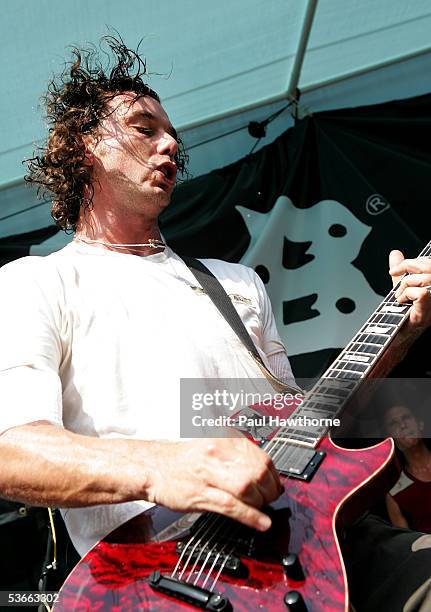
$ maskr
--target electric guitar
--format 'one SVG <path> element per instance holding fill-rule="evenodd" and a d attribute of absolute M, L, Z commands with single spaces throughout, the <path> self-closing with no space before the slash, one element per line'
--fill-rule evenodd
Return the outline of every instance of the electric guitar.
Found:
<path fill-rule="evenodd" d="M 349 450 L 337 446 L 323 426 L 305 425 L 301 427 L 280 427 L 271 438 L 264 441 L 262 447 L 271 457 L 285 486 L 285 492 L 265 510 L 272 517 L 272 525 L 268 532 L 259 533 L 216 513 L 180 514 L 156 505 L 113 532 L 89 551 L 73 570 L 60 591 L 54 611 L 121 610 L 146 610 L 159 611 L 204 609 L 212 611 L 285 610 L 304 612 L 347 612 L 349 605 L 347 580 L 337 533 L 369 507 L 371 495 L 389 488 L 397 476 L 393 461 L 394 445 L 391 438 L 367 449 Z M 292 414 L 290 418 L 304 416 L 313 423 L 315 418 L 338 416 L 366 378 L 372 377 L 379 360 L 408 316 L 410 304 L 398 304 L 394 295 L 397 285 L 385 298 Z M 431 242 L 420 255 L 431 255 Z"/>

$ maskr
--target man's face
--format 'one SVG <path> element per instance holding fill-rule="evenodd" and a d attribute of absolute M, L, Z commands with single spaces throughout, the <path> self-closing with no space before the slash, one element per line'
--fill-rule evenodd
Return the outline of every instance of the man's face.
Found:
<path fill-rule="evenodd" d="M 397 447 L 402 451 L 406 450 L 416 445 L 418 441 L 422 436 L 421 425 L 407 406 L 392 406 L 386 413 L 384 420 L 386 433 L 395 439 Z"/>
<path fill-rule="evenodd" d="M 133 102 L 134 93 L 126 93 L 114 97 L 108 104 L 113 112 L 101 122 L 96 140 L 87 139 L 87 145 L 90 152 L 93 169 L 93 183 L 96 189 L 100 187 L 102 200 L 121 202 L 130 210 L 144 210 L 149 216 L 157 216 L 169 203 L 176 179 L 176 167 L 174 159 L 178 147 L 175 131 L 161 105 L 155 100 L 149 97 L 142 97 Z"/>

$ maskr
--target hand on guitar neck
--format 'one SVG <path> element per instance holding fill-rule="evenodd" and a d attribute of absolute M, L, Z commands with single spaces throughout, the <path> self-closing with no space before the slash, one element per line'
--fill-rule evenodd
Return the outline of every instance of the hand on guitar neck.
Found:
<path fill-rule="evenodd" d="M 384 377 L 403 359 L 413 343 L 431 323 L 431 257 L 418 257 L 414 259 L 405 259 L 403 253 L 398 250 L 392 250 L 389 256 L 389 271 L 394 287 L 401 281 L 400 285 L 395 294 L 399 303 L 412 303 L 408 319 L 373 372 L 373 377 Z"/>
<path fill-rule="evenodd" d="M 389 272 L 392 277 L 394 287 L 401 280 L 400 286 L 395 295 L 400 303 L 412 302 L 412 307 L 409 314 L 409 318 L 406 324 L 405 336 L 409 335 L 415 337 L 419 336 L 422 331 L 431 324 L 431 296 L 430 292 L 431 282 L 431 261 L 429 257 L 420 257 L 413 259 L 405 259 L 403 255 L 400 251 L 395 250 L 390 253 L 389 262 L 390 269 Z"/>

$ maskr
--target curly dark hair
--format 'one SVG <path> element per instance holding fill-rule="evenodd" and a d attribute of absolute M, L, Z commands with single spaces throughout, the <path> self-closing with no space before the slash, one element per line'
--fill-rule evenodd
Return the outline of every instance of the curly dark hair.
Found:
<path fill-rule="evenodd" d="M 52 217 L 62 230 L 75 230 L 81 208 L 91 206 L 93 195 L 91 168 L 84 164 L 85 156 L 82 134 L 96 133 L 100 122 L 112 112 L 107 102 L 122 92 L 135 92 L 132 102 L 145 95 L 160 102 L 158 94 L 145 83 L 142 77 L 148 74 L 145 60 L 139 55 L 139 44 L 136 51 L 127 48 L 120 37 L 106 36 L 101 39 L 99 49 L 92 47 L 84 49 L 72 48 L 74 61 L 67 63 L 61 75 L 52 79 L 42 100 L 46 108 L 49 132 L 46 144 L 38 149 L 34 156 L 26 161 L 29 171 L 25 178 L 27 182 L 38 184 L 38 196 L 45 196 L 48 191 L 52 197 Z M 187 157 L 181 139 L 178 139 L 179 147 L 175 159 L 180 176 L 186 176 Z M 99 50 L 107 59 L 107 65 L 103 65 L 99 58 Z M 84 197 L 85 192 L 91 196 Z"/>

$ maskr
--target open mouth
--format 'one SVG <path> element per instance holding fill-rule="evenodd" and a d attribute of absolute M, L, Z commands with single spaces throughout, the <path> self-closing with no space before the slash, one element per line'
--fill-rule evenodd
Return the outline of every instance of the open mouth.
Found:
<path fill-rule="evenodd" d="M 166 162 L 156 167 L 156 170 L 162 173 L 168 183 L 173 184 L 175 183 L 177 171 L 176 165 L 172 162 Z"/>

